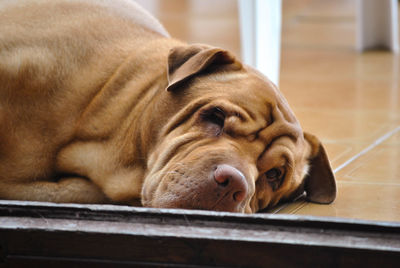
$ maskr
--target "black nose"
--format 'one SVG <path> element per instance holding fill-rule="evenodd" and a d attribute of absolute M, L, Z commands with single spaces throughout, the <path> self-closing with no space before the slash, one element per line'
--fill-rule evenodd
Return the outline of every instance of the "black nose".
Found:
<path fill-rule="evenodd" d="M 216 183 L 216 187 L 218 187 L 223 195 L 226 202 L 230 202 L 234 205 L 241 202 L 246 198 L 248 190 L 248 186 L 244 175 L 237 169 L 227 164 L 223 164 L 218 166 L 214 173 L 214 179 Z"/>

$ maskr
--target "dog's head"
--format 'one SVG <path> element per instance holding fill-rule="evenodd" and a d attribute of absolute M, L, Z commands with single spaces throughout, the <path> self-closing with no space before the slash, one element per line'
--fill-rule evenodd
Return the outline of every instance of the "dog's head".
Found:
<path fill-rule="evenodd" d="M 240 63 L 228 52 L 220 49 L 202 45 L 192 45 L 173 48 L 170 52 L 168 60 L 168 84 L 165 101 L 171 108 L 176 110 L 161 131 L 159 142 L 150 155 L 148 162 L 148 171 L 142 188 L 142 201 L 145 206 L 158 207 L 201 209 L 251 213 L 275 205 L 282 200 L 292 200 L 305 192 L 309 202 L 330 203 L 335 199 L 336 191 L 335 180 L 324 148 L 315 136 L 303 132 L 298 122 L 281 93 L 270 81 L 253 69 Z"/>

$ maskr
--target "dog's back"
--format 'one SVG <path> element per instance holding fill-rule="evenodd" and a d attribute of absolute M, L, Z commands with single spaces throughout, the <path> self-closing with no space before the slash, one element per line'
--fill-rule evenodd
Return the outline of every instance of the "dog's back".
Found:
<path fill-rule="evenodd" d="M 139 42 L 146 43 L 151 39 L 168 35 L 160 24 L 135 4 L 130 1 L 93 1 L 89 0 L 81 1 L 44 0 L 40 1 L 4 1 L 0 3 L 0 180 L 46 179 L 54 175 L 54 157 L 59 149 L 71 140 L 74 131 L 77 127 L 78 120 L 93 98 L 106 83 L 122 63 L 140 47 Z"/>

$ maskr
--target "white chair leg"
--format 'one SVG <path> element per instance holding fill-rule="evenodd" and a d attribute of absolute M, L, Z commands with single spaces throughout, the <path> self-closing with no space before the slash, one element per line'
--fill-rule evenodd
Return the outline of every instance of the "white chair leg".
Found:
<path fill-rule="evenodd" d="M 274 84 L 279 85 L 280 53 L 281 31 L 281 0 L 238 0 L 239 15 L 241 34 L 242 56 L 243 62 L 256 68 L 269 78 Z"/>
<path fill-rule="evenodd" d="M 397 0 L 357 0 L 356 8 L 357 34 L 357 49 L 360 51 L 377 48 L 383 48 L 388 49 L 396 53 L 399 51 L 398 26 L 398 5 Z"/>

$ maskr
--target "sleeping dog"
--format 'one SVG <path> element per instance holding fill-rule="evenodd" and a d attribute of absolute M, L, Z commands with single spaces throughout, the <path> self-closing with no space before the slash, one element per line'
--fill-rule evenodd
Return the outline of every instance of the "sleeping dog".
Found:
<path fill-rule="evenodd" d="M 0 198 L 57 202 L 135 204 L 152 207 L 199 209 L 252 213 L 274 205 L 283 200 L 292 200 L 305 192 L 309 202 L 330 203 L 335 199 L 336 191 L 335 180 L 324 148 L 316 137 L 303 131 L 285 99 L 275 85 L 257 71 L 243 64 L 231 53 L 223 49 L 201 44 L 188 44 L 171 38 L 159 22 L 130 0 L 21 0 L 2 2 L 0 9 Z"/>

